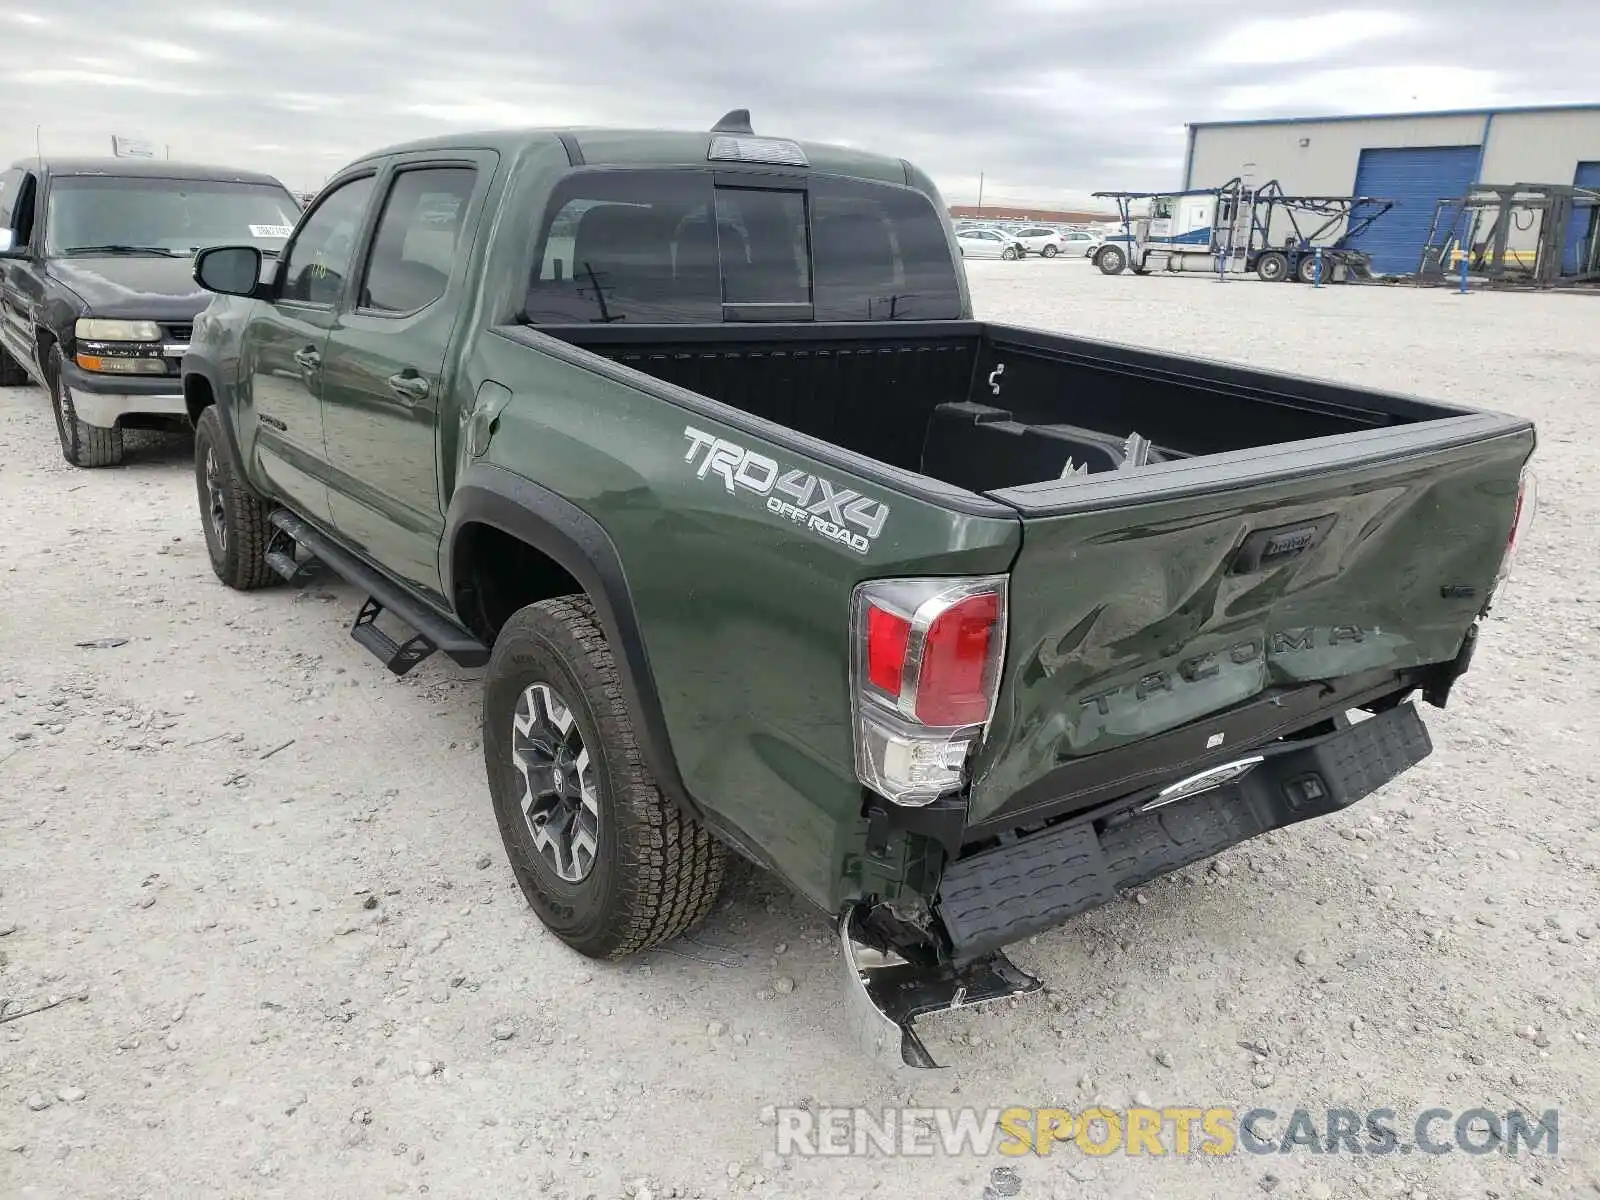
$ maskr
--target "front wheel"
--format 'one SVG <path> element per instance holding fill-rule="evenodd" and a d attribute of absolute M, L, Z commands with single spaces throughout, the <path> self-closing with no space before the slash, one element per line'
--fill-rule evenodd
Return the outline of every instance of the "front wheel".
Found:
<path fill-rule="evenodd" d="M 271 532 L 266 502 L 241 478 L 234 465 L 217 408 L 213 404 L 202 411 L 195 433 L 195 473 L 199 505 L 210 564 L 218 578 L 229 587 L 241 591 L 258 589 L 277 581 L 277 576 L 264 559 Z"/>
<path fill-rule="evenodd" d="M 1127 265 L 1127 257 L 1119 247 L 1104 247 L 1094 261 L 1102 273 L 1108 275 L 1116 275 L 1122 273 Z"/>
<path fill-rule="evenodd" d="M 482 718 L 484 755 L 494 811 L 513 873 L 530 906 L 549 929 L 580 954 L 599 959 L 620 959 L 677 938 L 698 924 L 711 910 L 724 876 L 725 850 L 710 832 L 665 797 L 651 776 L 636 740 L 612 654 L 586 596 L 565 596 L 525 606 L 510 617 L 498 634 L 487 670 Z"/>
<path fill-rule="evenodd" d="M 1014 246 L 1008 246 L 1003 251 L 1001 256 L 1003 260 L 1012 261 L 1018 259 L 1018 249 Z"/>
<path fill-rule="evenodd" d="M 99 468 L 121 465 L 124 454 L 123 432 L 120 428 L 89 425 L 78 416 L 71 388 L 64 377 L 64 356 L 59 345 L 54 345 L 48 358 L 48 377 L 53 413 L 63 456 L 70 464 L 84 468 Z"/>

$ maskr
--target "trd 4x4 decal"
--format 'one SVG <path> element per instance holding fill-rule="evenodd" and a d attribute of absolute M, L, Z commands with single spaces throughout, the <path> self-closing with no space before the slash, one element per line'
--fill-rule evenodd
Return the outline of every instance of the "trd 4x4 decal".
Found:
<path fill-rule="evenodd" d="M 744 490 L 764 498 L 768 512 L 787 518 L 832 541 L 865 555 L 883 529 L 890 510 L 883 502 L 799 469 L 784 470 L 774 459 L 688 425 L 683 432 L 689 443 L 684 462 L 697 465 L 696 476 L 705 480 L 710 474 L 721 480 L 729 495 Z"/>

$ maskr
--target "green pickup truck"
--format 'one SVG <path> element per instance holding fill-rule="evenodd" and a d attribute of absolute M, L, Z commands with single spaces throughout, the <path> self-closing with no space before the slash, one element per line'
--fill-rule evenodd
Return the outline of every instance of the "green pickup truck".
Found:
<path fill-rule="evenodd" d="M 860 1032 L 893 1063 L 932 1066 L 915 1018 L 1040 987 L 1002 951 L 1144 882 L 1271 829 L 1343 810 L 1431 752 L 1415 698 L 1444 706 L 1531 516 L 1532 425 L 1502 415 L 974 319 L 947 211 L 928 176 L 903 159 L 755 135 L 742 109 L 705 132 L 538 130 L 449 136 L 378 151 L 340 171 L 311 205 L 276 261 L 245 245 L 198 254 L 194 277 L 212 293 L 182 366 L 205 535 L 216 574 L 239 590 L 332 570 L 366 595 L 351 634 L 400 675 L 436 651 L 484 672 L 483 743 L 489 790 L 512 870 L 538 917 L 580 954 L 615 959 L 682 935 L 711 909 L 730 849 L 769 869 L 834 918 Z"/>

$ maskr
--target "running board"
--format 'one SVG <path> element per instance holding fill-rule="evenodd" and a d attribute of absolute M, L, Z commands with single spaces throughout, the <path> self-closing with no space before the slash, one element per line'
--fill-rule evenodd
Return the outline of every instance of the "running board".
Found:
<path fill-rule="evenodd" d="M 1042 989 L 1042 982 L 1016 966 L 999 950 L 977 961 L 958 967 L 949 963 L 931 967 L 910 963 L 891 950 L 880 949 L 860 928 L 865 909 L 851 904 L 841 913 L 838 924 L 849 1013 L 854 1034 L 867 1052 L 881 1065 L 898 1074 L 906 1068 L 935 1070 L 939 1067 L 915 1030 L 916 1017 L 972 1007 Z"/>
<path fill-rule="evenodd" d="M 269 545 L 267 562 L 291 583 L 311 578 L 321 564 L 368 595 L 351 629 L 352 638 L 379 658 L 396 675 L 403 675 L 438 650 L 462 667 L 481 667 L 487 663 L 490 649 L 460 625 L 417 602 L 407 591 L 300 518 L 280 508 L 268 516 L 276 531 Z M 386 610 L 415 633 L 403 642 L 398 642 L 376 626 L 376 618 Z M 298 545 L 312 556 L 309 562 L 296 562 L 295 549 Z"/>

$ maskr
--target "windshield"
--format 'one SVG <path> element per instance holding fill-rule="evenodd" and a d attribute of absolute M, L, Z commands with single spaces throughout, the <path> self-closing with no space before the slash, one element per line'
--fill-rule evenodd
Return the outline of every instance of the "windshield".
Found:
<path fill-rule="evenodd" d="M 248 242 L 268 253 L 280 252 L 299 216 L 299 208 L 287 190 L 275 185 L 212 180 L 89 176 L 61 176 L 52 181 L 46 223 L 46 253 L 50 255 L 98 253 L 147 253 L 186 257 L 207 246 Z"/>

